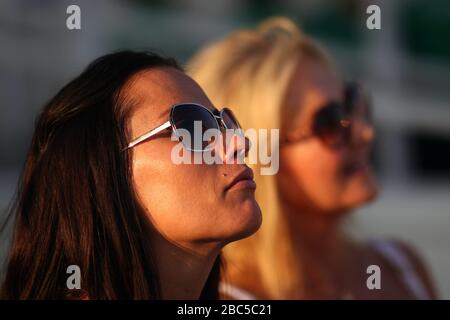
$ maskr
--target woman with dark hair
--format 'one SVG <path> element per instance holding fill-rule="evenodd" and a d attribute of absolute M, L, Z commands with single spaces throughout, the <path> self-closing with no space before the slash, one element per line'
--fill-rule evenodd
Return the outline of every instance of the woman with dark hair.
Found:
<path fill-rule="evenodd" d="M 173 147 L 182 142 L 174 141 L 179 129 L 191 130 L 192 121 L 201 121 L 209 127 L 220 130 L 239 127 L 228 109 L 216 110 L 199 86 L 181 70 L 175 61 L 149 52 L 122 51 L 101 57 L 62 89 L 45 107 L 38 119 L 21 178 L 16 200 L 10 214 L 14 219 L 14 232 L 0 298 L 8 299 L 216 299 L 220 265 L 220 250 L 228 243 L 248 236 L 257 230 L 261 222 L 260 209 L 254 198 L 255 187 L 250 169 L 244 165 L 225 161 L 221 164 L 176 165 L 171 158 Z M 248 153 L 248 141 L 237 136 L 232 148 L 225 149 L 218 143 L 214 144 L 216 155 L 228 160 L 229 154 Z M 67 267 L 77 265 L 81 275 L 81 289 L 69 289 L 66 284 L 68 276 Z M 185 151 L 193 155 L 197 152 L 187 146 Z"/>

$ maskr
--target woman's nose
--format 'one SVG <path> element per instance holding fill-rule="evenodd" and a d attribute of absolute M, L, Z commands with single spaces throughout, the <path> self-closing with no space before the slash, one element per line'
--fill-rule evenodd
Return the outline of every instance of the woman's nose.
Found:
<path fill-rule="evenodd" d="M 366 122 L 362 131 L 362 137 L 366 143 L 371 143 L 373 140 L 375 136 L 375 131 L 373 125 Z"/>
<path fill-rule="evenodd" d="M 353 144 L 357 146 L 360 145 L 366 145 L 372 143 L 375 136 L 375 131 L 372 123 L 371 123 L 364 119 L 360 118 L 361 119 L 356 119 L 354 120 L 352 136 Z"/>
<path fill-rule="evenodd" d="M 239 163 L 240 159 L 243 163 L 246 156 L 247 156 L 251 146 L 250 140 L 243 134 L 242 129 L 231 133 L 229 129 L 225 132 L 221 132 L 221 143 L 216 143 L 216 150 L 224 163 Z"/>

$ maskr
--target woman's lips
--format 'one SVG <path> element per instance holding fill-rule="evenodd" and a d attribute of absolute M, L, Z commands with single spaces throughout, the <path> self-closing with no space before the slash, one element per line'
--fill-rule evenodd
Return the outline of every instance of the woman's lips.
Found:
<path fill-rule="evenodd" d="M 244 179 L 246 180 L 241 180 L 233 184 L 228 188 L 227 187 L 227 191 L 246 189 L 251 189 L 255 190 L 256 188 L 256 184 L 254 180 Z"/>
<path fill-rule="evenodd" d="M 247 166 L 247 168 L 237 175 L 235 177 L 227 187 L 226 186 L 225 192 L 234 190 L 251 189 L 256 189 L 256 184 L 254 180 L 253 179 L 253 171 L 249 168 Z"/>
<path fill-rule="evenodd" d="M 369 165 L 367 161 L 355 161 L 346 165 L 344 169 L 344 173 L 347 175 L 353 175 L 353 174 L 366 172 L 369 168 Z"/>

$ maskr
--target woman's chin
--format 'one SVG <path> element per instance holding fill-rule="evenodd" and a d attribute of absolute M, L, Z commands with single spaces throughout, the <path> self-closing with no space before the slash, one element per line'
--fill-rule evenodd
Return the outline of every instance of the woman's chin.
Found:
<path fill-rule="evenodd" d="M 363 175 L 359 177 L 354 177 L 350 182 L 345 189 L 344 199 L 344 203 L 350 209 L 358 207 L 366 204 L 376 199 L 378 193 L 378 189 L 376 181 L 372 175 Z"/>
<path fill-rule="evenodd" d="M 345 204 L 342 206 L 349 210 L 355 209 L 368 204 L 376 199 L 378 194 L 378 190 L 375 188 L 370 187 L 368 188 L 362 188 L 356 191 L 351 193 L 343 203 Z"/>
<path fill-rule="evenodd" d="M 241 204 L 239 209 L 234 211 L 232 214 L 233 220 L 233 234 L 231 237 L 231 241 L 236 241 L 250 236 L 256 232 L 261 225 L 262 221 L 262 217 L 261 210 L 258 204 L 255 199 L 248 199 Z"/>

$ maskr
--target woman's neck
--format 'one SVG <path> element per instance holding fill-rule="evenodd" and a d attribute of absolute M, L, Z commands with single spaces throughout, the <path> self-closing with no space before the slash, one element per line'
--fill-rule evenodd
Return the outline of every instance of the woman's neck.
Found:
<path fill-rule="evenodd" d="M 173 243 L 159 235 L 153 237 L 152 244 L 160 285 L 162 299 L 184 299 L 189 300 L 194 299 L 198 299 L 209 276 L 215 261 L 220 251 L 220 248 L 211 246 L 205 246 L 197 248 L 182 247 Z"/>
<path fill-rule="evenodd" d="M 283 212 L 287 220 L 290 227 L 290 232 L 301 237 L 303 241 L 309 241 L 311 245 L 326 246 L 334 241 L 330 240 L 340 235 L 339 228 L 342 218 L 345 214 L 341 212 L 321 212 L 318 210 L 311 208 L 300 208 L 297 206 L 285 203 L 283 206 Z"/>
<path fill-rule="evenodd" d="M 304 285 L 308 287 L 311 294 L 326 295 L 334 295 L 345 286 L 344 280 L 348 278 L 348 274 L 354 272 L 355 259 L 358 259 L 358 254 L 357 246 L 341 229 L 341 225 L 342 219 L 346 216 L 346 212 L 322 212 L 311 210 L 301 210 L 294 207 L 284 209 L 288 220 L 289 231 L 292 242 L 293 248 L 298 254 L 298 261 L 300 269 L 303 274 Z"/>

